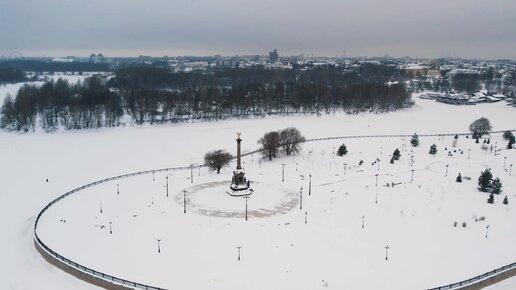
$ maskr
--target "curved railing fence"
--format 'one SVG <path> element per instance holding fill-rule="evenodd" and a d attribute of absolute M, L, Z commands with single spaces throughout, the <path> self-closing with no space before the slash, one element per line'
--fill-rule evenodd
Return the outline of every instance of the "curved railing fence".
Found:
<path fill-rule="evenodd" d="M 171 171 L 192 170 L 195 168 L 207 167 L 207 164 L 195 165 L 193 164 L 188 166 L 167 168 L 143 171 L 120 175 L 113 177 L 107 178 L 84 185 L 67 192 L 48 203 L 38 214 L 34 226 L 34 241 L 36 246 L 42 251 L 58 263 L 71 268 L 92 279 L 96 279 L 113 284 L 113 288 L 132 288 L 158 290 L 163 290 L 163 288 L 148 285 L 120 278 L 91 269 L 80 264 L 61 255 L 50 248 L 40 239 L 37 233 L 37 227 L 41 217 L 51 206 L 70 195 L 85 189 L 107 182 L 140 175 Z M 466 285 L 497 275 L 502 272 L 516 268 L 516 263 L 514 263 L 503 267 L 473 278 L 449 285 L 431 289 L 431 290 L 452 289 Z M 340 136 L 306 139 L 302 142 L 322 141 L 331 140 L 361 138 L 391 138 L 412 137 L 412 134 L 399 134 L 395 135 L 371 135 L 349 136 Z M 422 137 L 439 137 L 460 135 L 458 136 L 471 135 L 471 133 L 449 133 L 447 134 L 422 134 L 417 136 Z M 241 156 L 246 156 L 264 151 L 263 149 L 259 149 L 244 153 Z M 515 130 L 492 131 L 488 134 L 493 134 L 502 133 L 506 131 L 516 132 L 516 128 Z"/>
<path fill-rule="evenodd" d="M 161 172 L 185 170 L 191 170 L 194 168 L 198 168 L 206 165 L 191 165 L 191 166 L 168 168 L 149 170 L 126 174 L 108 178 L 93 182 L 74 189 L 65 193 L 52 201 L 43 208 L 37 216 L 34 226 L 34 237 L 35 243 L 51 257 L 61 263 L 95 279 L 99 279 L 111 283 L 115 286 L 126 286 L 132 288 L 158 290 L 162 290 L 163 288 L 156 287 L 128 280 L 120 278 L 100 272 L 82 265 L 61 255 L 50 248 L 40 239 L 37 233 L 37 227 L 40 219 L 44 212 L 50 208 L 51 206 L 70 195 L 80 191 L 103 183 L 125 178 L 141 175 Z"/>
<path fill-rule="evenodd" d="M 430 290 L 437 290 L 456 289 L 467 288 L 465 287 L 471 286 L 492 277 L 494 277 L 502 273 L 504 273 L 513 269 L 516 269 L 516 262 L 511 264 L 510 264 L 491 271 L 475 277 L 468 279 L 455 283 L 447 285 L 429 289 Z"/>

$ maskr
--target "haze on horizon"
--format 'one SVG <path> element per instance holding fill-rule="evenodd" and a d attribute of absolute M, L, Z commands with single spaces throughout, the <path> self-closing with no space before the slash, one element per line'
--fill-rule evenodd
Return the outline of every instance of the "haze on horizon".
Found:
<path fill-rule="evenodd" d="M 83 1 L 73 0 L 0 0 L 0 55 L 8 56 L 14 52 L 29 56 L 87 56 L 92 53 L 102 53 L 106 56 L 170 55 L 228 55 L 265 54 L 276 47 L 281 55 L 311 54 L 331 56 L 378 56 L 389 55 L 397 57 L 405 56 L 428 57 L 454 56 L 463 58 L 516 59 L 516 0 L 440 0 L 424 1 L 402 0 L 310 0 L 263 0 L 259 1 L 241 0 L 152 0 L 148 1 L 98 0 Z"/>

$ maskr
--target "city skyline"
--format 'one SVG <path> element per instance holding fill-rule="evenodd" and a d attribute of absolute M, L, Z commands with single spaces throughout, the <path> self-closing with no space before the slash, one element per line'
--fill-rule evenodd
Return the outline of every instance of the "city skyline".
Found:
<path fill-rule="evenodd" d="M 516 42 L 515 21 L 516 2 L 507 0 L 494 1 L 474 0 L 436 1 L 416 3 L 407 0 L 381 1 L 377 0 L 361 1 L 290 1 L 247 1 L 223 0 L 215 2 L 204 0 L 171 2 L 162 0 L 156 0 L 149 3 L 115 0 L 109 2 L 96 0 L 87 2 L 75 0 L 16 1 L 6 0 L 0 3 L 0 26 L 8 28 L 0 31 L 0 56 L 19 54 L 26 56 L 62 56 L 71 55 L 86 57 L 93 53 L 103 53 L 105 57 L 149 55 L 153 56 L 208 55 L 265 55 L 276 47 L 280 55 L 354 56 L 366 56 L 421 57 L 425 58 L 452 57 L 471 59 L 516 59 Z"/>

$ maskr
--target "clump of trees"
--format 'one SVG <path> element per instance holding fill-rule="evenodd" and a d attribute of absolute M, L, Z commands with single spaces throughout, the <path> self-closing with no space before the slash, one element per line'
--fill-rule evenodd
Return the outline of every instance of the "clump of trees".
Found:
<path fill-rule="evenodd" d="M 61 125 L 68 129 L 96 128 L 118 126 L 123 113 L 122 101 L 118 95 L 108 89 L 103 79 L 99 77 L 89 77 L 84 82 L 71 85 L 65 80 L 61 79 L 44 83 L 41 87 L 30 85 L 22 86 L 14 99 L 9 96 L 5 98 L 0 113 L 0 127 L 20 131 L 35 130 L 38 117 L 43 128 L 49 132 Z"/>
<path fill-rule="evenodd" d="M 493 176 L 490 170 L 491 169 L 487 169 L 482 172 L 481 173 L 478 180 L 478 189 L 483 192 L 489 192 L 491 188 L 491 182 L 493 178 Z"/>
<path fill-rule="evenodd" d="M 215 150 L 209 152 L 205 154 L 204 159 L 205 163 L 211 170 L 216 171 L 218 175 L 219 174 L 222 167 L 227 166 L 233 157 L 231 154 L 226 151 L 222 150 Z"/>
<path fill-rule="evenodd" d="M 483 117 L 481 118 L 476 120 L 472 123 L 470 125 L 469 129 L 473 134 L 473 138 L 477 139 L 482 137 L 484 135 L 491 131 L 492 127 L 489 120 L 487 118 Z"/>
<path fill-rule="evenodd" d="M 483 171 L 479 177 L 478 184 L 479 185 L 478 189 L 483 192 L 487 192 L 491 193 L 488 199 L 488 203 L 494 203 L 494 194 L 500 194 L 502 191 L 502 183 L 500 179 L 498 178 L 493 179 L 493 176 L 489 169 L 487 169 Z"/>
<path fill-rule="evenodd" d="M 258 140 L 258 144 L 262 145 L 262 150 L 264 157 L 270 159 L 277 157 L 280 148 L 286 155 L 290 155 L 293 153 L 298 153 L 301 149 L 301 144 L 305 141 L 304 137 L 298 129 L 293 127 L 291 127 L 278 131 L 273 131 L 265 133 L 263 137 Z"/>
<path fill-rule="evenodd" d="M 511 131 L 505 131 L 503 134 L 503 138 L 508 141 L 507 148 L 508 149 L 513 149 L 513 147 L 516 142 L 516 138 Z"/>
<path fill-rule="evenodd" d="M 419 138 L 417 134 L 415 133 L 414 133 L 410 141 L 411 145 L 414 147 L 420 146 L 419 145 Z"/>
<path fill-rule="evenodd" d="M 2 84 L 11 83 L 22 82 L 26 80 L 27 79 L 25 73 L 22 71 L 15 69 L 11 67 L 0 67 L 0 85 Z"/>
<path fill-rule="evenodd" d="M 301 147 L 301 143 L 305 141 L 304 137 L 298 129 L 293 127 L 289 127 L 289 128 L 284 129 L 279 132 L 279 141 L 281 146 L 283 150 L 287 155 L 291 155 L 293 153 L 297 153 L 300 151 Z"/>
<path fill-rule="evenodd" d="M 436 144 L 434 144 L 430 146 L 429 154 L 433 155 L 434 157 L 437 152 L 438 151 L 437 148 Z"/>
<path fill-rule="evenodd" d="M 262 152 L 264 156 L 265 157 L 267 157 L 270 161 L 274 157 L 276 157 L 278 152 L 278 148 L 280 144 L 279 139 L 279 133 L 276 131 L 272 131 L 264 134 L 264 136 L 258 140 L 258 145 L 259 143 L 262 147 Z"/>
<path fill-rule="evenodd" d="M 398 148 L 396 148 L 393 153 L 390 161 L 391 165 L 392 163 L 393 165 L 395 160 L 399 160 L 400 156 L 401 156 L 400 152 Z"/>
<path fill-rule="evenodd" d="M 347 154 L 348 152 L 347 148 L 345 144 L 342 144 L 338 149 L 337 154 L 338 156 L 342 156 Z"/>

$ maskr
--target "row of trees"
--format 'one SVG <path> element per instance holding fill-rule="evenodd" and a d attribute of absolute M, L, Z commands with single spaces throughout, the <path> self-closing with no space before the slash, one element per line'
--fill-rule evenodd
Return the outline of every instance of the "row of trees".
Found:
<path fill-rule="evenodd" d="M 304 137 L 299 130 L 293 127 L 291 127 L 278 131 L 272 131 L 264 134 L 264 136 L 257 141 L 263 148 L 262 154 L 271 161 L 273 157 L 277 157 L 280 150 L 288 155 L 299 152 L 301 148 L 301 143 L 305 141 Z"/>
<path fill-rule="evenodd" d="M 35 129 L 37 117 L 41 120 L 41 126 L 48 131 L 54 130 L 61 125 L 68 129 L 96 128 L 106 126 L 118 126 L 123 115 L 123 103 L 119 95 L 110 91 L 101 77 L 89 77 L 82 83 L 71 85 L 65 80 L 61 79 L 44 83 L 41 87 L 30 85 L 25 85 L 21 87 L 15 98 L 7 96 L 0 111 L 0 127 L 9 129 L 26 131 Z"/>
<path fill-rule="evenodd" d="M 11 67 L 1 67 L 0 65 L 0 84 L 22 82 L 26 80 L 26 76 L 25 73 L 19 70 L 15 69 Z"/>

